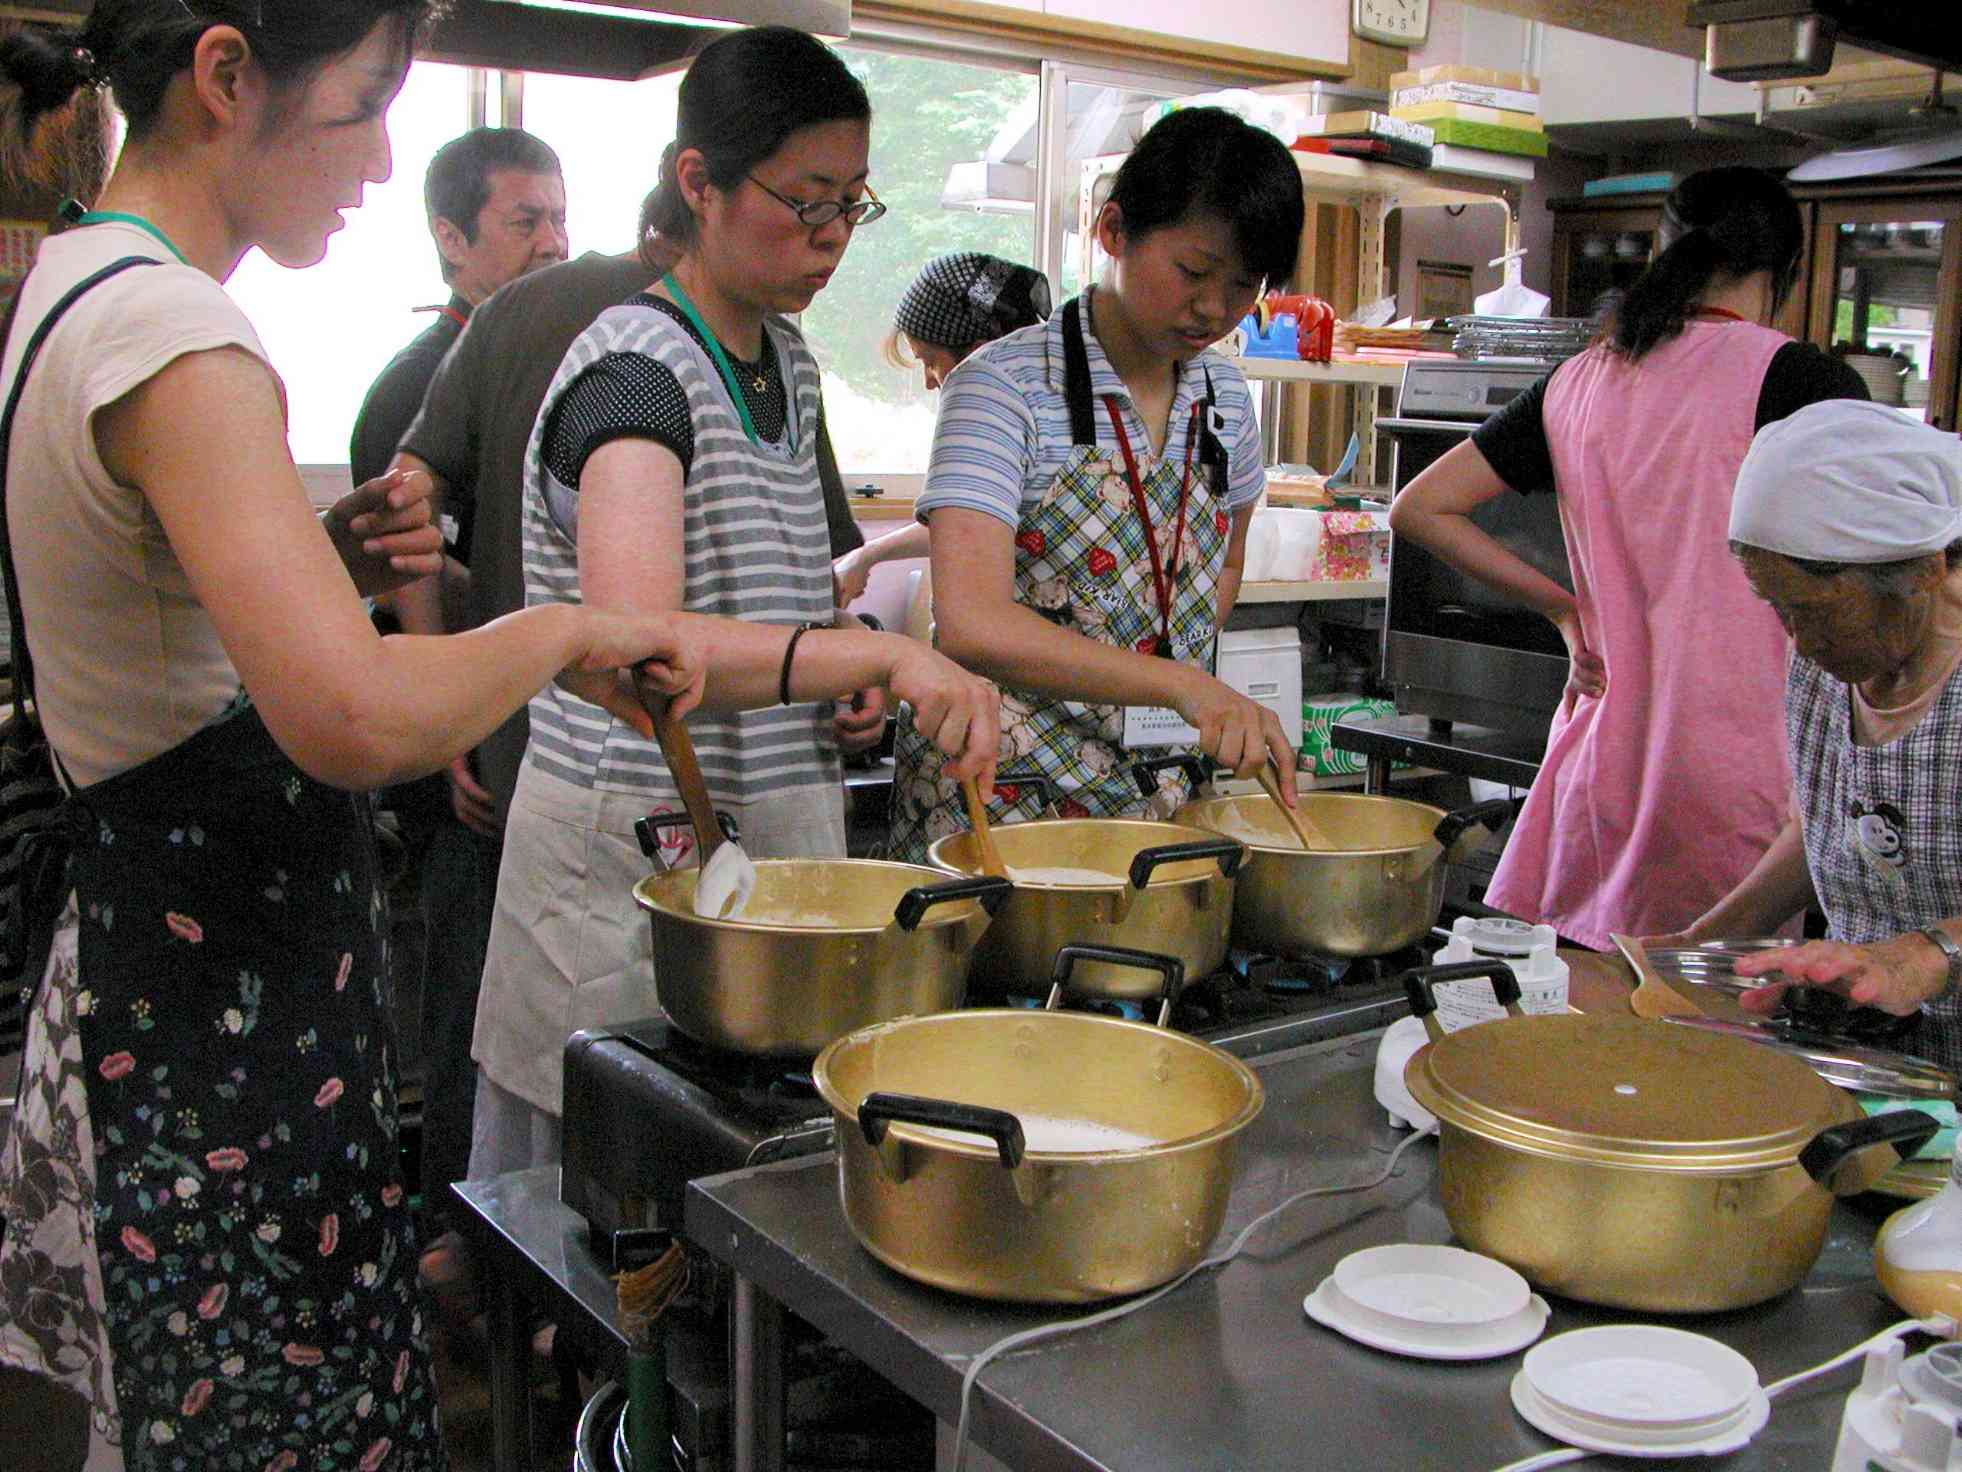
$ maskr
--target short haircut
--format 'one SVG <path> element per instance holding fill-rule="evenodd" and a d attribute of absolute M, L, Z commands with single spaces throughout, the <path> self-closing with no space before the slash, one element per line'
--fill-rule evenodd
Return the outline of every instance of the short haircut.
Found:
<path fill-rule="evenodd" d="M 469 244 L 476 242 L 479 217 L 489 197 L 491 174 L 506 170 L 529 174 L 561 176 L 562 170 L 558 155 L 538 137 L 518 128 L 478 127 L 441 146 L 432 159 L 425 178 L 425 204 L 429 219 L 446 218 L 461 231 Z"/>
<path fill-rule="evenodd" d="M 1109 197 L 1120 209 L 1125 234 L 1134 239 L 1179 223 L 1194 212 L 1209 212 L 1228 222 L 1246 269 L 1270 288 L 1288 283 L 1296 267 L 1305 214 L 1302 178 L 1291 151 L 1279 139 L 1221 108 L 1200 107 L 1175 110 L 1151 127 L 1119 168 Z"/>

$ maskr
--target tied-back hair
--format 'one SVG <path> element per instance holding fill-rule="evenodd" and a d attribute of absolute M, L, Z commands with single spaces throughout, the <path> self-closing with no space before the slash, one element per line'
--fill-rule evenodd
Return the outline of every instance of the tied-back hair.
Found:
<path fill-rule="evenodd" d="M 68 197 L 92 204 L 106 182 L 110 162 L 107 106 L 100 89 L 85 87 L 44 98 L 39 91 L 45 75 L 29 60 L 27 83 L 0 87 L 0 178 L 13 193 L 31 192 L 51 198 Z M 10 53 L 16 34 L 32 28 L 18 21 L 0 28 L 0 57 Z M 38 31 L 25 45 L 30 56 L 45 32 Z"/>
<path fill-rule="evenodd" d="M 1302 178 L 1292 153 L 1279 139 L 1221 108 L 1202 107 L 1176 109 L 1151 127 L 1120 166 L 1108 201 L 1118 206 L 1126 236 L 1136 240 L 1157 229 L 1177 225 L 1194 211 L 1209 212 L 1228 222 L 1245 269 L 1270 288 L 1286 285 L 1295 271 L 1305 214 Z"/>
<path fill-rule="evenodd" d="M 1779 180 L 1756 168 L 1733 166 L 1700 171 L 1682 180 L 1666 199 L 1658 239 L 1661 254 L 1615 303 L 1606 335 L 1609 347 L 1635 361 L 1682 331 L 1692 306 L 1718 277 L 1738 278 L 1762 271 L 1770 275 L 1774 312 L 1783 306 L 1795 285 L 1803 243 L 1803 220 L 1797 203 Z"/>
<path fill-rule="evenodd" d="M 804 32 L 786 26 L 764 26 L 724 34 L 705 46 L 692 60 L 678 90 L 676 137 L 662 153 L 657 184 L 643 202 L 640 220 L 641 257 L 651 270 L 659 267 L 650 243 L 655 236 L 685 247 L 696 239 L 696 222 L 678 182 L 676 163 L 680 152 L 694 148 L 706 159 L 710 181 L 720 190 L 731 190 L 799 130 L 836 121 L 869 121 L 873 110 L 864 88 L 834 51 Z"/>
<path fill-rule="evenodd" d="M 392 21 L 398 25 L 401 62 L 406 68 L 417 32 L 440 12 L 447 0 L 97 0 L 79 31 L 58 34 L 30 26 L 0 40 L 0 77 L 11 83 L 17 97 L 6 118 L 11 146 L 21 146 L 45 117 L 70 103 L 82 89 L 108 87 L 126 121 L 130 139 L 140 141 L 156 127 L 170 81 L 190 65 L 198 41 L 212 26 L 229 25 L 242 33 L 257 64 L 280 89 L 308 80 L 322 65 L 360 44 L 379 22 Z"/>

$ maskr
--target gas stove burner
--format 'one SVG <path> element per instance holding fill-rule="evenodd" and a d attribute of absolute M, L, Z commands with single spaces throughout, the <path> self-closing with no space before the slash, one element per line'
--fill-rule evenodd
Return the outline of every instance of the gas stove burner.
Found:
<path fill-rule="evenodd" d="M 681 1076 L 728 1097 L 804 1101 L 816 1099 L 816 1089 L 809 1064 L 790 1060 L 763 1058 L 720 1050 L 692 1039 L 671 1027 L 654 1056 Z"/>
<path fill-rule="evenodd" d="M 1126 999 L 1078 997 L 1071 1001 L 1070 1010 L 1132 1021 L 1146 1021 L 1144 1008 L 1140 1003 Z M 1046 1009 L 1046 998 L 1012 996 L 1006 1000 L 1009 1007 L 1025 1010 L 1041 1011 Z"/>

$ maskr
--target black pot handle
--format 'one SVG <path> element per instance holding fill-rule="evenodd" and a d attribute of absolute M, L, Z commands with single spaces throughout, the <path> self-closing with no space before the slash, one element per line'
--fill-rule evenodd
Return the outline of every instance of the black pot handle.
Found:
<path fill-rule="evenodd" d="M 1433 1041 L 1441 1041 L 1445 1034 L 1434 1016 L 1437 1008 L 1435 988 L 1438 984 L 1469 980 L 1487 980 L 1499 1005 L 1514 1016 L 1523 1016 L 1518 980 L 1510 965 L 1500 960 L 1481 959 L 1412 968 L 1400 977 L 1413 1016 L 1423 1020 L 1427 1032 Z"/>
<path fill-rule="evenodd" d="M 1072 975 L 1078 961 L 1098 962 L 1159 972 L 1163 980 L 1156 1026 L 1167 1026 L 1172 1005 L 1184 984 L 1184 963 L 1174 956 L 1124 947 L 1070 944 L 1058 949 L 1052 972 L 1052 985 L 1044 1010 L 1057 1010 L 1072 991 Z"/>
<path fill-rule="evenodd" d="M 1140 851 L 1132 860 L 1129 871 L 1129 883 L 1134 889 L 1144 890 L 1156 869 L 1168 864 L 1217 858 L 1223 878 L 1233 878 L 1246 857 L 1246 848 L 1234 839 L 1220 837 L 1212 839 L 1152 847 Z"/>
<path fill-rule="evenodd" d="M 1142 759 L 1132 764 L 1131 770 L 1139 788 L 1141 797 L 1148 799 L 1155 796 L 1159 786 L 1155 780 L 1157 774 L 1165 770 L 1178 769 L 1185 775 L 1192 788 L 1192 796 L 1196 798 L 1200 787 L 1209 779 L 1205 760 L 1196 753 L 1185 752 L 1176 754 Z"/>
<path fill-rule="evenodd" d="M 857 1115 L 860 1130 L 868 1145 L 876 1148 L 884 1141 L 890 1122 L 911 1123 L 981 1135 L 995 1143 L 1004 1168 L 1013 1171 L 1020 1165 L 1027 1145 L 1020 1120 L 1012 1113 L 992 1108 L 905 1094 L 877 1092 L 867 1095 L 860 1104 Z"/>
<path fill-rule="evenodd" d="M 660 862 L 658 838 L 661 832 L 674 827 L 693 827 L 686 811 L 652 815 L 635 821 L 634 830 L 639 845 L 648 859 Z M 732 843 L 740 842 L 737 821 L 727 813 L 718 811 L 716 815 L 718 824 L 727 840 Z"/>
<path fill-rule="evenodd" d="M 1484 801 L 1450 813 L 1441 819 L 1433 831 L 1433 838 L 1448 853 L 1473 826 L 1483 826 L 1490 832 L 1495 832 L 1514 816 L 1523 805 L 1525 799 L 1500 798 Z"/>
<path fill-rule="evenodd" d="M 1035 788 L 1042 799 L 1038 812 L 1038 818 L 1056 816 L 1055 784 L 1047 777 L 1037 773 L 1021 774 L 997 774 L 994 785 L 997 791 L 1003 786 L 1028 787 Z"/>
<path fill-rule="evenodd" d="M 1797 1161 L 1813 1180 L 1824 1186 L 1852 1154 L 1878 1144 L 1893 1144 L 1902 1160 L 1909 1159 L 1939 1131 L 1939 1121 L 1922 1110 L 1904 1109 L 1825 1128 L 1801 1150 Z"/>
<path fill-rule="evenodd" d="M 929 909 L 939 904 L 968 899 L 977 899 L 990 917 L 995 915 L 1004 901 L 1013 893 L 1013 885 L 1008 879 L 994 876 L 973 876 L 910 889 L 902 895 L 895 908 L 894 920 L 907 933 L 915 930 Z"/>

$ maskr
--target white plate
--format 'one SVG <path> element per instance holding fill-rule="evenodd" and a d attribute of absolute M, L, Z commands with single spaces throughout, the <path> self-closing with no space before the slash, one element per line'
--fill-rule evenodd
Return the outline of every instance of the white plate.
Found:
<path fill-rule="evenodd" d="M 1532 1295 L 1524 1312 L 1485 1326 L 1482 1333 L 1468 1340 L 1443 1343 L 1425 1335 L 1415 1324 L 1403 1333 L 1387 1332 L 1375 1325 L 1358 1322 L 1346 1309 L 1346 1301 L 1331 1276 L 1303 1301 L 1307 1315 L 1324 1326 L 1375 1349 L 1420 1358 L 1442 1360 L 1471 1360 L 1498 1357 L 1527 1347 L 1542 1335 L 1551 1310 L 1539 1295 Z"/>
<path fill-rule="evenodd" d="M 1616 1436 L 1567 1418 L 1538 1395 L 1523 1367 L 1511 1381 L 1511 1398 L 1516 1411 L 1532 1426 L 1558 1441 L 1587 1451 L 1644 1458 L 1672 1458 L 1722 1455 L 1741 1449 L 1769 1422 L 1770 1402 L 1760 1390 L 1728 1421 L 1718 1428 L 1703 1428 L 1693 1433 L 1694 1440 L 1672 1439 L 1652 1431 L 1642 1440 L 1623 1439 L 1636 1434 L 1628 1431 Z"/>
<path fill-rule="evenodd" d="M 1728 1346 L 1705 1335 L 1663 1326 L 1626 1324 L 1569 1331 L 1541 1343 L 1528 1355 L 1522 1369 L 1540 1400 L 1564 1415 L 1612 1433 L 1625 1429 L 1642 1437 L 1659 1430 L 1686 1433 L 1726 1423 L 1761 1389 L 1751 1362 Z"/>
<path fill-rule="evenodd" d="M 1344 1298 L 1386 1329 L 1456 1334 L 1515 1317 L 1528 1307 L 1531 1289 L 1522 1275 L 1495 1259 L 1456 1247 L 1425 1244 L 1391 1244 L 1347 1254 L 1335 1267 L 1333 1277 Z"/>

